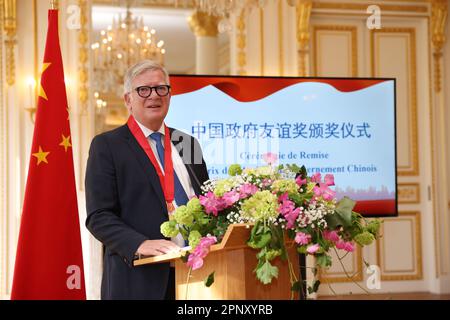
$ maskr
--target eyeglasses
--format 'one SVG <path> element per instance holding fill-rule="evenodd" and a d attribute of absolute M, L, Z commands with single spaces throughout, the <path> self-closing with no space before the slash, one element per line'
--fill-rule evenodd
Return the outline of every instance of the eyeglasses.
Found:
<path fill-rule="evenodd" d="M 155 90 L 156 94 L 161 97 L 167 96 L 170 92 L 171 86 L 169 85 L 161 85 L 152 87 L 148 86 L 142 86 L 135 88 L 136 91 L 139 96 L 143 98 L 148 98 L 152 94 L 152 90 Z"/>

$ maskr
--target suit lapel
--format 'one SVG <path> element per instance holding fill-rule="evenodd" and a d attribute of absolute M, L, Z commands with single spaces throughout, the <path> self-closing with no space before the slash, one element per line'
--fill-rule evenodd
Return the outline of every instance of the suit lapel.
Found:
<path fill-rule="evenodd" d="M 127 141 L 137 160 L 145 173 L 157 195 L 160 200 L 165 213 L 167 214 L 167 205 L 164 196 L 162 188 L 160 184 L 160 181 L 155 169 L 152 164 L 147 155 L 136 140 L 127 126 L 125 124 L 126 132 L 124 136 Z"/>

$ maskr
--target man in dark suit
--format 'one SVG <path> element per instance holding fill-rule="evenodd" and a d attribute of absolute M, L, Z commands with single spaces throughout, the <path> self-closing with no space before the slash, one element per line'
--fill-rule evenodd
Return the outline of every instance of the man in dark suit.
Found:
<path fill-rule="evenodd" d="M 101 290 L 101 299 L 174 299 L 174 272 L 168 263 L 148 265 L 133 267 L 133 261 L 137 255 L 160 255 L 179 249 L 183 244 L 182 239 L 165 239 L 160 232 L 160 225 L 168 219 L 168 214 L 177 206 L 185 204 L 191 196 L 200 194 L 203 182 L 209 179 L 198 141 L 194 138 L 175 129 L 166 127 L 164 120 L 168 112 L 170 101 L 170 89 L 168 73 L 162 66 L 149 60 L 145 60 L 131 67 L 125 77 L 125 90 L 124 99 L 131 116 L 127 124 L 116 129 L 96 136 L 91 143 L 86 174 L 86 196 L 87 216 L 86 225 L 89 230 L 104 246 L 104 266 Z"/>

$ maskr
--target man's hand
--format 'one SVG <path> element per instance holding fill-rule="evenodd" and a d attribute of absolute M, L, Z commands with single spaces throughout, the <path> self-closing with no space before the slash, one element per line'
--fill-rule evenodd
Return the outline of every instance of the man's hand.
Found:
<path fill-rule="evenodd" d="M 178 246 L 174 243 L 168 240 L 161 239 L 159 240 L 147 240 L 142 243 L 139 247 L 137 251 L 137 255 L 138 254 L 146 256 L 155 256 L 164 254 L 172 252 L 176 252 L 180 250 L 180 247 Z"/>

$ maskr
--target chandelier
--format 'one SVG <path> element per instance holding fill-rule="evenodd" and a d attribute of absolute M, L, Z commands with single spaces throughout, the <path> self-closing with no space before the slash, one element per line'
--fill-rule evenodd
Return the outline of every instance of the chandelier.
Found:
<path fill-rule="evenodd" d="M 112 25 L 108 26 L 106 30 L 101 30 L 99 36 L 100 40 L 92 44 L 94 72 L 93 88 L 95 92 L 102 93 L 102 95 L 114 93 L 120 98 L 123 94 L 123 81 L 125 73 L 130 66 L 144 59 L 148 59 L 156 61 L 163 64 L 165 51 L 164 46 L 164 41 L 157 39 L 155 30 L 144 25 L 143 18 L 133 17 L 128 4 L 125 15 L 120 14 L 112 20 Z"/>

